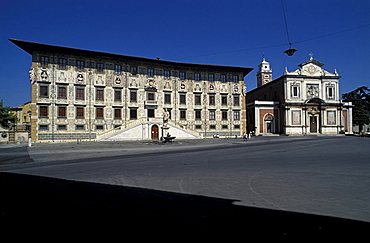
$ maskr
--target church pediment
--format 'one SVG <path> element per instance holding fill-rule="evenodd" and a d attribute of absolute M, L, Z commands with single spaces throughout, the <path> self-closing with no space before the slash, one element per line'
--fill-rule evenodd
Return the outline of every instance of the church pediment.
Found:
<path fill-rule="evenodd" d="M 301 67 L 301 75 L 312 76 L 322 76 L 323 72 L 323 69 L 319 66 L 315 64 L 311 63 L 310 63 Z"/>
<path fill-rule="evenodd" d="M 321 62 L 315 60 L 311 57 L 309 61 L 301 64 L 298 66 L 301 67 L 293 72 L 288 72 L 287 68 L 285 71 L 285 75 L 289 75 L 316 76 L 338 76 L 338 75 L 335 70 L 334 73 L 331 73 L 323 69 L 322 66 L 325 64 L 319 63 Z"/>

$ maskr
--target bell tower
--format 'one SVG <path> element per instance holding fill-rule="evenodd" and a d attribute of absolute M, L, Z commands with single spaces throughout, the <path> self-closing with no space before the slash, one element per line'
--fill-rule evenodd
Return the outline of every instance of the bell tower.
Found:
<path fill-rule="evenodd" d="M 270 64 L 265 59 L 265 57 L 263 57 L 262 61 L 259 65 L 258 67 L 257 78 L 257 87 L 259 87 L 267 83 L 272 81 L 272 69 L 270 68 Z"/>

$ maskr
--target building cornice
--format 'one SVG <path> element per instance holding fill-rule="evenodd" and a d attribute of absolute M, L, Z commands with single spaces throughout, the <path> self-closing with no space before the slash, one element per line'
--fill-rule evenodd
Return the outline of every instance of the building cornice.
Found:
<path fill-rule="evenodd" d="M 166 65 L 176 67 L 176 69 L 186 68 L 207 69 L 211 69 L 212 71 L 227 72 L 242 72 L 244 77 L 254 69 L 249 67 L 231 66 L 227 66 L 208 64 L 200 64 L 179 62 L 162 60 L 158 59 L 159 58 L 154 59 L 142 57 L 132 56 L 103 52 L 81 49 L 74 48 L 40 43 L 21 40 L 13 39 L 8 40 L 23 50 L 32 55 L 35 52 L 45 52 L 59 54 L 68 54 L 89 57 L 112 58 L 124 61 L 130 61 L 143 62 L 148 63 L 152 65 Z"/>

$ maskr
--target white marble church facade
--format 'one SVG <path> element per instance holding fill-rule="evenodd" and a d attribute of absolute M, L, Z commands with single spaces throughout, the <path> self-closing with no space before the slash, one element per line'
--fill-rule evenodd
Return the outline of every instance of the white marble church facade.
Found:
<path fill-rule="evenodd" d="M 272 73 L 269 63 L 264 59 L 260 65 L 257 76 L 258 87 L 247 93 L 247 112 L 248 130 L 253 131 L 258 135 L 280 134 L 291 135 L 298 135 L 337 134 L 352 133 L 352 106 L 351 102 L 342 102 L 340 98 L 339 87 L 339 81 L 340 77 L 336 71 L 332 72 L 323 69 L 323 64 L 310 57 L 309 61 L 300 64 L 297 70 L 290 72 L 286 69 L 283 75 L 276 80 L 272 80 Z"/>

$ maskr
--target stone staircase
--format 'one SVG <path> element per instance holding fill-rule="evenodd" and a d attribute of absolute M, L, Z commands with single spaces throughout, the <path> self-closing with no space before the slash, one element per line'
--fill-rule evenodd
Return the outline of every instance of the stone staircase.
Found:
<path fill-rule="evenodd" d="M 135 120 L 130 120 L 130 121 L 125 124 L 127 125 L 121 125 L 120 127 L 114 128 L 110 130 L 105 131 L 101 133 L 97 134 L 97 141 L 99 141 L 106 140 L 130 129 L 138 125 L 140 125 L 146 120 L 143 118 Z"/>
<path fill-rule="evenodd" d="M 202 138 L 202 136 L 197 132 L 193 130 L 183 128 L 183 126 L 170 120 L 169 119 L 168 124 L 171 126 L 177 127 L 176 128 L 181 130 L 186 133 L 190 133 L 192 135 L 197 138 Z"/>
<path fill-rule="evenodd" d="M 151 125 L 157 125 L 161 131 L 162 124 L 161 119 L 155 118 L 147 120 L 146 118 L 136 120 L 132 121 L 126 124 L 126 127 L 122 126 L 97 134 L 97 141 L 110 141 L 133 140 L 150 140 L 150 129 Z M 171 135 L 181 139 L 199 139 L 203 137 L 197 132 L 189 129 L 183 128 L 180 124 L 176 124 L 174 121 L 169 121 L 168 124 L 169 130 L 168 130 Z M 161 137 L 161 132 L 160 132 L 159 137 Z"/>

